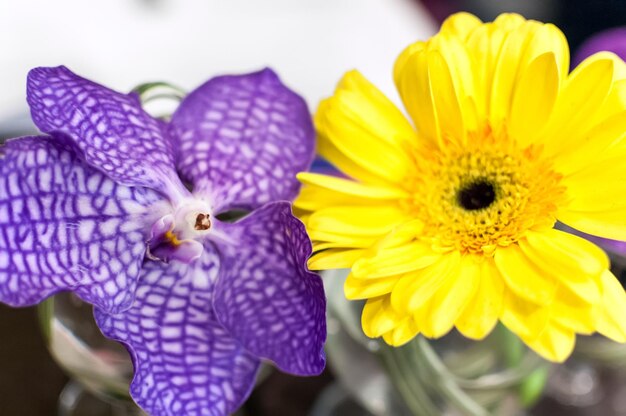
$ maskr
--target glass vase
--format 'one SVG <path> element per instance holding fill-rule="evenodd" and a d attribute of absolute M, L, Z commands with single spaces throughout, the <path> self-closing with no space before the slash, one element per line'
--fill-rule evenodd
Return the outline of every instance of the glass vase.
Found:
<path fill-rule="evenodd" d="M 39 320 L 46 344 L 54 360 L 72 378 L 59 397 L 58 412 L 59 416 L 148 416 L 134 402 L 129 394 L 129 387 L 133 374 L 133 365 L 127 350 L 119 343 L 104 337 L 95 323 L 92 306 L 84 302 L 71 293 L 60 293 L 42 302 L 38 307 Z M 257 377 L 257 385 L 267 378 L 271 371 L 271 366 L 262 365 Z M 241 409 L 232 416 L 245 416 L 245 410 Z"/>
<path fill-rule="evenodd" d="M 141 416 L 146 415 L 134 403 L 128 393 L 133 371 L 133 366 L 127 351 L 122 345 L 103 336 L 94 321 L 92 306 L 82 301 L 71 293 L 60 293 L 48 299 L 38 306 L 41 329 L 53 359 L 72 379 L 66 386 L 59 399 L 59 416 L 101 415 L 114 416 Z"/>
<path fill-rule="evenodd" d="M 493 415 L 525 415 L 525 409 L 538 399 L 546 381 L 550 365 L 529 350 L 512 334 L 503 327 L 497 327 L 490 336 L 480 342 L 468 340 L 455 332 L 434 342 L 419 336 L 404 346 L 397 348 L 391 347 L 381 341 L 369 339 L 361 332 L 360 317 L 363 303 L 345 300 L 343 293 L 343 285 L 348 270 L 333 270 L 325 273 L 324 278 L 329 304 L 329 338 L 327 344 L 329 364 L 343 387 L 359 405 L 373 416 L 402 416 L 406 415 L 427 416 L 456 415 L 482 416 Z"/>

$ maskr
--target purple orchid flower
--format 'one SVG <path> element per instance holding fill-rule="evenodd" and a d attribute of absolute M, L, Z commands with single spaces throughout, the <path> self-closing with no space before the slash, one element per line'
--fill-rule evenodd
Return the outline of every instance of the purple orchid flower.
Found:
<path fill-rule="evenodd" d="M 151 415 L 226 415 L 238 408 L 250 393 L 261 359 L 271 360 L 280 370 L 297 375 L 317 375 L 324 369 L 325 298 L 320 277 L 305 268 L 312 247 L 301 222 L 292 215 L 289 202 L 300 189 L 294 175 L 310 166 L 314 150 L 314 134 L 306 104 L 268 69 L 247 75 L 217 77 L 187 95 L 169 123 L 154 119 L 143 110 L 136 95 L 121 94 L 75 75 L 65 67 L 33 69 L 29 74 L 27 95 L 34 122 L 45 135 L 8 140 L 0 150 L 0 301 L 15 306 L 34 305 L 56 292 L 69 290 L 95 306 L 95 318 L 104 335 L 125 344 L 136 367 L 130 393 L 136 402 Z M 237 223 L 220 221 L 220 214 L 235 209 L 252 211 Z"/>

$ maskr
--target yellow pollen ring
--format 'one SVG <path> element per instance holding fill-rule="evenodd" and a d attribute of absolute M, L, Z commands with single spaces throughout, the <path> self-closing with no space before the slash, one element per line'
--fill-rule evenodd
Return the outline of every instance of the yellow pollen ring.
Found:
<path fill-rule="evenodd" d="M 444 152 L 428 148 L 414 160 L 419 173 L 412 182 L 415 197 L 404 207 L 426 225 L 420 236 L 437 248 L 455 249 L 463 253 L 476 253 L 492 255 L 497 246 L 505 247 L 519 240 L 530 228 L 552 228 L 555 221 L 555 211 L 564 195 L 564 189 L 560 182 L 560 176 L 552 170 L 551 161 L 540 157 L 540 149 L 531 146 L 520 150 L 516 143 L 503 134 L 497 137 L 490 133 L 487 137 L 472 137 L 472 143 L 460 148 L 452 146 Z"/>
<path fill-rule="evenodd" d="M 167 231 L 165 234 L 165 238 L 174 246 L 176 247 L 181 245 L 181 242 L 177 237 L 172 231 Z"/>

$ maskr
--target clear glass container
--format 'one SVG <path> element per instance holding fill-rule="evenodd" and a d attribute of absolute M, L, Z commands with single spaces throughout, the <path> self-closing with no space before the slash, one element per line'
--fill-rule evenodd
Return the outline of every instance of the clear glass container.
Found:
<path fill-rule="evenodd" d="M 94 321 L 92 306 L 82 301 L 71 293 L 60 293 L 40 304 L 38 308 L 41 327 L 52 356 L 59 365 L 72 379 L 61 395 L 59 402 L 59 412 L 60 416 L 96 415 L 135 416 L 144 415 L 129 396 L 129 385 L 132 378 L 133 368 L 128 352 L 122 345 L 103 336 Z"/>
<path fill-rule="evenodd" d="M 361 302 L 348 301 L 344 298 L 343 285 L 348 270 L 335 270 L 323 273 L 329 302 L 329 335 L 327 346 L 329 364 L 342 385 L 361 406 L 374 416 L 392 416 L 417 415 L 421 416 L 460 415 L 484 416 L 489 415 L 509 415 L 525 414 L 525 409 L 539 397 L 545 383 L 550 365 L 529 350 L 512 334 L 499 325 L 489 337 L 480 342 L 470 341 L 455 332 L 437 341 L 431 341 L 419 336 L 401 348 L 390 347 L 381 341 L 369 339 L 362 332 L 360 324 Z"/>
<path fill-rule="evenodd" d="M 38 310 L 42 333 L 53 358 L 58 364 L 71 378 L 59 398 L 58 416 L 147 416 L 130 398 L 129 387 L 133 374 L 133 366 L 128 353 L 122 345 L 103 336 L 96 324 L 93 315 L 93 307 L 70 293 L 59 293 L 39 305 Z M 262 382 L 271 371 L 271 367 L 263 365 L 257 378 L 257 384 Z M 244 416 L 244 411 L 240 410 L 234 416 Z"/>

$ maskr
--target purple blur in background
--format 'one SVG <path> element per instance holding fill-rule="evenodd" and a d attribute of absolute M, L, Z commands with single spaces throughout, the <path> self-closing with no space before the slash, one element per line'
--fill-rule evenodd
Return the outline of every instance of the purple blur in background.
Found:
<path fill-rule="evenodd" d="M 614 53 L 624 60 L 626 57 L 626 27 L 616 27 L 600 32 L 584 41 L 573 56 L 572 65 L 574 67 L 587 57 L 595 53 L 602 51 L 609 51 Z"/>

